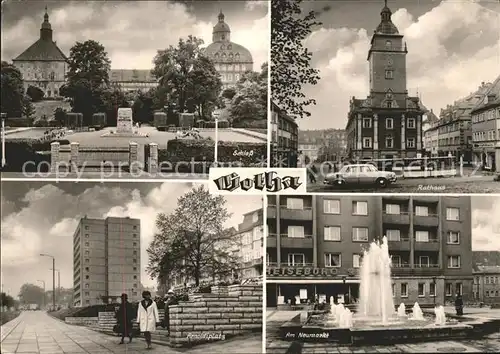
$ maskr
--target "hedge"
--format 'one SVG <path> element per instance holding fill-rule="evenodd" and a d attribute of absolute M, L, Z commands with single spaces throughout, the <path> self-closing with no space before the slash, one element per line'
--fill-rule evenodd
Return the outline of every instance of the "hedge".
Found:
<path fill-rule="evenodd" d="M 171 163 L 195 161 L 196 162 L 214 162 L 215 142 L 212 140 L 189 140 L 177 139 L 175 140 L 170 140 L 167 145 L 167 149 L 159 149 L 158 154 L 158 163 L 165 161 L 170 161 Z M 218 141 L 218 161 L 222 163 L 231 163 L 240 162 L 243 167 L 257 166 L 267 157 L 267 146 L 266 142 L 260 143 Z"/>
<path fill-rule="evenodd" d="M 5 141 L 6 157 L 6 164 L 2 171 L 7 172 L 23 172 L 23 165 L 27 162 L 34 162 L 31 164 L 27 165 L 24 172 L 48 172 L 51 160 L 50 154 L 38 154 L 34 148 L 35 146 L 22 142 Z M 3 152 L 0 147 L 0 152 L 3 157 Z"/>
<path fill-rule="evenodd" d="M 18 128 L 19 127 L 29 127 L 33 124 L 33 120 L 32 119 L 24 118 L 7 118 L 5 122 L 5 126 L 8 127 Z"/>

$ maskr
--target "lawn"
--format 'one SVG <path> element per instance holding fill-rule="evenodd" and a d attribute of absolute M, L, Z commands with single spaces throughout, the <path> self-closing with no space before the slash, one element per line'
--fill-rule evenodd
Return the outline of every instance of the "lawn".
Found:
<path fill-rule="evenodd" d="M 1 312 L 0 315 L 0 325 L 3 325 L 8 322 L 16 318 L 20 313 L 19 311 L 7 311 L 5 312 Z"/>

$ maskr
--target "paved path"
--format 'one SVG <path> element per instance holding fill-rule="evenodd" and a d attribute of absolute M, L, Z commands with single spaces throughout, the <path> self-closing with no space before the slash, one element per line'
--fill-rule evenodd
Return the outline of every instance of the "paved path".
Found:
<path fill-rule="evenodd" d="M 119 338 L 96 332 L 84 327 L 69 325 L 51 317 L 42 311 L 22 312 L 18 317 L 1 327 L 1 354 L 21 353 L 26 354 L 74 354 L 78 353 L 99 354 L 112 354 L 161 353 L 166 354 L 179 353 L 179 351 L 166 346 L 154 345 L 152 350 L 145 350 L 145 343 L 143 339 L 136 339 L 130 344 L 118 345 Z M 261 353 L 261 339 L 255 336 L 224 342 L 220 342 L 189 350 L 182 350 L 191 353 L 237 353 L 236 348 L 240 348 L 240 353 Z M 259 343 L 258 351 L 251 351 Z M 243 350 L 248 347 L 250 351 Z"/>

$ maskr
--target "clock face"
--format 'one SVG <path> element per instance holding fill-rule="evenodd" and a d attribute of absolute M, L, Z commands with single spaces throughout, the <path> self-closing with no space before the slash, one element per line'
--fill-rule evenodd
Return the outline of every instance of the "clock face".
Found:
<path fill-rule="evenodd" d="M 390 56 L 387 60 L 388 65 L 393 65 L 393 60 Z"/>

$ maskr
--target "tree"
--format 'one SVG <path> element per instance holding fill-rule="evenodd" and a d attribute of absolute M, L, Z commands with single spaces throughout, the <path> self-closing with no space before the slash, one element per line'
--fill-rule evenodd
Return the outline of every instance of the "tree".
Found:
<path fill-rule="evenodd" d="M 149 256 L 148 272 L 152 278 L 157 277 L 161 274 L 177 275 L 192 279 L 198 287 L 201 277 L 223 275 L 237 268 L 237 264 L 241 261 L 232 253 L 236 246 L 235 240 L 232 236 L 231 232 L 224 228 L 224 223 L 231 217 L 225 206 L 226 200 L 221 196 L 213 196 L 202 186 L 193 189 L 178 199 L 177 208 L 169 215 L 161 213 L 157 215 L 156 224 L 158 230 L 147 251 Z"/>
<path fill-rule="evenodd" d="M 223 98 L 231 100 L 235 95 L 236 93 L 236 91 L 234 87 L 229 87 L 223 90 L 221 95 Z"/>
<path fill-rule="evenodd" d="M 30 98 L 32 102 L 37 102 L 42 100 L 44 96 L 44 94 L 43 90 L 38 87 L 30 85 L 27 90 L 26 93 L 27 96 L 30 97 Z"/>
<path fill-rule="evenodd" d="M 24 96 L 23 101 L 22 115 L 29 121 L 29 125 L 30 127 L 33 123 L 34 117 L 36 112 L 33 104 L 28 96 Z"/>
<path fill-rule="evenodd" d="M 65 122 L 66 115 L 67 111 L 64 109 L 60 107 L 57 107 L 54 111 L 54 119 L 57 123 L 60 126 L 64 126 Z"/>
<path fill-rule="evenodd" d="M 153 121 L 153 109 L 154 103 L 153 99 L 154 91 L 150 91 L 144 92 L 140 91 L 132 106 L 134 120 L 136 121 L 145 123 Z"/>
<path fill-rule="evenodd" d="M 2 60 L 1 65 L 1 98 L 0 105 L 2 113 L 7 113 L 7 117 L 21 117 L 22 113 L 24 93 L 23 80 L 21 72 L 13 65 Z"/>
<path fill-rule="evenodd" d="M 1 295 L 0 302 L 1 300 L 0 307 L 1 308 L 5 307 L 9 308 L 14 307 L 16 303 L 15 299 L 9 295 L 5 294 L 7 293 L 2 292 Z"/>
<path fill-rule="evenodd" d="M 92 114 L 102 110 L 104 104 L 101 98 L 103 91 L 107 90 L 109 83 L 109 79 L 110 61 L 104 47 L 99 43 L 93 40 L 88 40 L 82 43 L 78 41 L 70 50 L 70 55 L 68 61 L 67 83 L 60 89 L 60 94 L 71 99 L 72 111 L 82 113 L 86 123 L 91 122 Z"/>
<path fill-rule="evenodd" d="M 189 36 L 186 40 L 180 39 L 177 47 L 170 46 L 168 49 L 158 51 L 154 59 L 154 66 L 152 73 L 159 81 L 159 86 L 155 91 L 156 96 L 155 105 L 158 108 L 174 103 L 178 112 L 198 112 L 201 118 L 208 119 L 211 107 L 214 105 L 220 93 L 222 86 L 219 75 L 215 69 L 214 65 L 203 53 L 201 47 L 203 41 L 193 36 Z"/>
<path fill-rule="evenodd" d="M 41 308 L 44 304 L 44 290 L 40 287 L 36 285 L 24 283 L 21 288 L 18 296 L 22 304 L 38 304 Z"/>
<path fill-rule="evenodd" d="M 268 66 L 266 62 L 262 67 L 260 73 L 249 71 L 243 74 L 236 86 L 234 95 L 229 108 L 233 127 L 243 127 L 250 126 L 263 128 L 267 127 L 268 80 L 267 74 Z"/>
<path fill-rule="evenodd" d="M 302 0 L 272 0 L 271 53 L 272 62 L 271 73 L 271 92 L 273 101 L 290 116 L 298 118 L 307 117 L 311 114 L 304 109 L 316 103 L 314 99 L 307 98 L 302 91 L 304 85 L 315 85 L 319 80 L 319 70 L 310 67 L 312 53 L 305 47 L 303 42 L 311 32 L 312 27 L 322 23 L 315 21 L 315 14 L 313 10 L 303 17 L 300 7 Z"/>
<path fill-rule="evenodd" d="M 118 108 L 129 108 L 129 102 L 128 98 L 123 91 L 117 88 L 107 88 L 100 91 L 100 97 L 96 98 L 96 112 L 102 112 L 106 113 L 107 117 L 107 126 L 116 126 L 117 118 Z"/>

